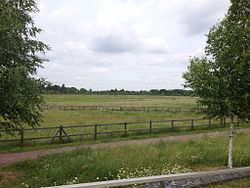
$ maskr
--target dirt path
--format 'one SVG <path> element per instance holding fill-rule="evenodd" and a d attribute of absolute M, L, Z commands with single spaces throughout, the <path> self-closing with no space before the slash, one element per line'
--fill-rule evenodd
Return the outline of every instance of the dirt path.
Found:
<path fill-rule="evenodd" d="M 167 141 L 174 140 L 187 141 L 196 139 L 200 138 L 204 136 L 214 137 L 221 136 L 226 136 L 228 132 L 229 131 L 220 131 L 220 132 L 198 133 L 194 134 L 190 134 L 173 136 L 169 136 L 154 138 L 149 138 L 138 140 L 134 140 L 120 141 L 105 143 L 92 144 L 80 146 L 70 146 L 58 148 L 48 149 L 44 149 L 26 152 L 14 153 L 4 154 L 0 154 L 0 165 L 7 165 L 15 163 L 15 162 L 24 160 L 29 159 L 35 159 L 39 157 L 39 156 L 43 156 L 55 153 L 66 152 L 77 150 L 81 148 L 92 148 L 92 149 L 108 147 L 114 147 L 126 145 L 136 145 L 153 143 L 161 141 Z M 237 132 L 241 132 L 250 131 L 250 127 L 245 129 L 239 129 L 235 131 Z"/>

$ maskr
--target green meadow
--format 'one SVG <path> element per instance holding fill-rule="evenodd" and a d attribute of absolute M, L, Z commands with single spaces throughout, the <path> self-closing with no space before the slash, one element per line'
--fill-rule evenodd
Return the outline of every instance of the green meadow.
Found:
<path fill-rule="evenodd" d="M 195 100 L 198 98 L 186 96 L 162 96 L 140 95 L 73 95 L 59 94 L 57 95 L 46 95 L 44 96 L 47 103 L 47 104 L 56 105 L 99 105 L 128 106 L 159 106 L 180 107 L 195 107 Z"/>
<path fill-rule="evenodd" d="M 191 119 L 202 118 L 206 115 L 193 112 L 178 112 L 148 111 L 117 111 L 105 109 L 99 110 L 82 109 L 80 110 L 68 110 L 50 109 L 43 111 L 43 121 L 38 128 L 51 127 L 68 126 L 70 127 L 64 129 L 67 134 L 92 134 L 87 136 L 80 136 L 72 137 L 72 140 L 81 141 L 93 141 L 93 137 L 94 127 L 84 127 L 86 125 L 119 123 L 130 122 L 147 122 L 145 123 L 140 123 L 128 124 L 127 127 L 128 132 L 126 138 L 124 136 L 124 124 L 98 127 L 98 132 L 106 132 L 121 131 L 117 134 L 101 134 L 97 135 L 97 141 L 110 141 L 120 139 L 126 139 L 138 137 L 152 137 L 173 134 L 171 127 L 171 122 L 159 122 L 151 124 L 153 129 L 152 134 L 149 134 L 149 122 L 152 121 L 179 119 Z M 197 98 L 192 97 L 174 96 L 133 96 L 127 95 L 123 96 L 101 95 L 45 95 L 44 97 L 47 105 L 88 105 L 92 106 L 96 105 L 109 106 L 161 106 L 175 107 L 192 108 L 196 106 L 195 102 Z M 16 151 L 25 150 L 29 147 L 37 148 L 39 145 L 48 146 L 51 139 L 41 140 L 36 141 L 28 140 L 24 142 L 24 148 L 17 147 L 20 143 L 20 141 L 9 143 L 0 143 L 0 151 Z M 33 130 L 24 132 L 24 138 L 43 137 L 53 137 L 59 129 L 57 128 L 53 129 L 45 130 Z M 191 132 L 190 128 L 178 129 L 179 126 L 192 126 L 190 121 L 185 122 L 175 122 L 174 125 L 176 128 L 174 131 L 175 134 L 182 134 L 186 132 Z M 11 135 L 5 134 L 2 135 L 1 139 L 20 139 L 20 136 L 17 131 L 16 134 Z M 194 125 L 201 124 L 208 124 L 208 120 L 201 120 L 197 121 L 194 121 Z M 202 130 L 207 131 L 208 127 L 195 127 L 196 131 Z M 212 127 L 218 129 L 219 121 L 212 121 L 212 123 L 217 125 Z M 144 131 L 133 132 L 129 130 L 140 129 Z M 82 127 L 74 128 L 69 128 L 72 126 L 84 126 Z M 27 128 L 25 124 L 23 128 Z"/>

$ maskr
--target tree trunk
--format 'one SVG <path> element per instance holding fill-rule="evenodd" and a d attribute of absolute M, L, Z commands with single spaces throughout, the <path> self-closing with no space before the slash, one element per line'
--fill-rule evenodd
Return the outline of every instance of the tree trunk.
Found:
<path fill-rule="evenodd" d="M 229 140 L 228 155 L 228 168 L 233 168 L 233 151 L 232 153 L 233 147 L 233 134 L 234 122 L 234 118 L 232 113 L 230 116 L 230 127 L 229 136 Z"/>

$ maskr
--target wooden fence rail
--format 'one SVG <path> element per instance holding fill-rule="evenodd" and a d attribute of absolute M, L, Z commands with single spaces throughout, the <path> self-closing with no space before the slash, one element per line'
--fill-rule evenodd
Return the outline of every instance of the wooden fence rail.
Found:
<path fill-rule="evenodd" d="M 206 127 L 210 128 L 213 125 L 217 125 L 219 124 L 215 121 L 212 122 L 212 119 L 207 119 L 201 118 L 197 119 L 191 118 L 193 119 L 179 119 L 150 121 L 126 122 L 113 123 L 93 124 L 67 126 L 59 126 L 47 127 L 29 128 L 17 129 L 12 131 L 12 133 L 19 133 L 20 138 L 5 139 L 1 139 L 0 142 L 20 142 L 21 145 L 24 144 L 24 141 L 31 140 L 47 140 L 49 139 L 51 143 L 55 142 L 56 138 L 61 144 L 65 138 L 70 142 L 72 137 L 81 136 L 89 136 L 96 140 L 98 139 L 98 135 L 117 134 L 121 134 L 126 137 L 130 132 L 145 132 L 152 133 L 157 131 L 161 131 L 170 132 L 178 130 L 176 129 L 186 128 L 190 130 L 190 131 L 194 131 L 197 127 Z M 30 131 L 40 132 L 45 131 L 49 131 L 49 133 L 55 132 L 53 136 L 44 135 L 46 136 L 28 137 Z M 220 126 L 225 127 L 227 122 L 226 123 L 226 118 L 220 121 Z M 107 128 L 112 126 L 119 129 L 115 129 L 107 130 Z M 241 125 L 239 119 L 237 119 L 237 126 Z M 7 131 L 0 131 L 0 134 L 7 133 Z M 145 127 L 137 127 L 142 124 Z M 105 130 L 100 130 L 103 126 Z M 84 131 L 79 129 L 85 129 Z"/>
<path fill-rule="evenodd" d="M 45 105 L 44 104 L 43 109 L 50 110 L 92 110 L 101 110 L 120 111 L 150 111 L 169 112 L 192 112 L 201 111 L 201 109 L 199 108 L 189 108 L 179 107 L 161 106 L 111 106 L 93 105 Z"/>

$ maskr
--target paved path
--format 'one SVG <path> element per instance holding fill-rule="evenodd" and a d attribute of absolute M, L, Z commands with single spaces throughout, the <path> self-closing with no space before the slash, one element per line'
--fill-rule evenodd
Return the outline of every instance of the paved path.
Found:
<path fill-rule="evenodd" d="M 0 154 L 0 165 L 7 165 L 15 163 L 15 162 L 24 160 L 29 159 L 35 159 L 39 157 L 39 156 L 43 156 L 55 153 L 66 152 L 68 152 L 76 150 L 83 148 L 92 148 L 92 149 L 108 147 L 114 147 L 128 145 L 136 145 L 153 143 L 161 141 L 167 141 L 174 140 L 187 141 L 196 139 L 200 138 L 204 136 L 214 137 L 221 136 L 227 136 L 228 131 L 220 131 L 220 132 L 198 133 L 182 135 L 173 136 L 169 136 L 154 138 L 149 138 L 138 140 L 134 140 L 120 141 L 105 143 L 92 144 L 80 146 L 70 146 L 58 148 L 48 149 L 43 149 L 32 151 L 26 152 L 14 153 Z M 250 131 L 250 127 L 245 129 L 240 129 L 234 130 L 237 132 L 241 132 Z"/>

